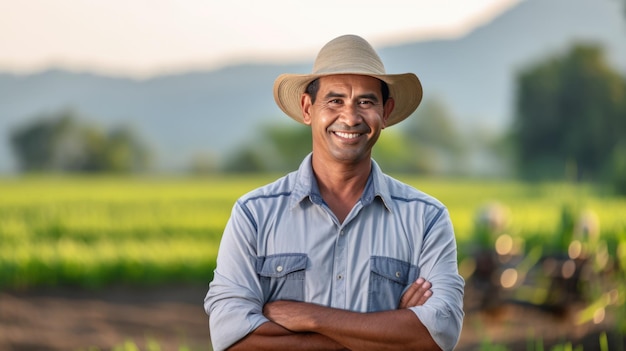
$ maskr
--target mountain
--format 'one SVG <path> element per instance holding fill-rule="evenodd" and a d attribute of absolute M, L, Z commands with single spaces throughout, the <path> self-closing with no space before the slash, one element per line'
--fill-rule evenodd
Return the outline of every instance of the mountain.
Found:
<path fill-rule="evenodd" d="M 619 1 L 603 0 L 527 0 L 496 18 L 486 25 L 476 29 L 464 37 L 456 40 L 442 40 L 408 44 L 382 50 L 381 56 L 388 66 L 400 71 L 409 70 L 416 72 L 423 82 L 426 99 L 429 93 L 443 96 L 455 115 L 462 121 L 487 124 L 499 129 L 506 127 L 511 120 L 515 75 L 520 69 L 551 56 L 562 53 L 575 43 L 594 43 L 602 46 L 614 68 L 626 73 L 626 16 L 622 10 Z"/>
<path fill-rule="evenodd" d="M 72 72 L 54 69 L 29 75 L 0 74 L 0 173 L 14 170 L 8 141 L 11 130 L 32 120 L 39 115 L 71 107 L 105 128 L 123 123 L 134 127 L 156 150 L 160 170 L 177 170 L 186 167 L 194 154 L 201 152 L 214 154 L 223 157 L 237 146 L 254 137 L 259 127 L 276 123 L 294 123 L 276 107 L 272 94 L 273 81 L 281 73 L 309 73 L 314 60 L 285 65 L 257 64 L 253 63 L 227 67 L 212 71 L 198 71 L 181 74 L 160 76 L 144 80 Z M 516 72 L 531 64 L 563 52 L 576 42 L 596 43 L 604 48 L 610 62 L 621 72 L 626 72 L 626 18 L 618 0 L 526 0 L 484 25 L 457 39 L 423 41 L 377 48 L 389 73 L 415 72 L 423 82 L 425 99 L 438 98 L 443 100 L 461 127 L 467 130 L 473 126 L 486 126 L 497 132 L 503 132 L 511 122 L 514 97 Z"/>

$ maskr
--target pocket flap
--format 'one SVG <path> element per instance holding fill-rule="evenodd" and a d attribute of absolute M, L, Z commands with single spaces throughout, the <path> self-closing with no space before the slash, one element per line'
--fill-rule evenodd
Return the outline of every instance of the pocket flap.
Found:
<path fill-rule="evenodd" d="M 258 257 L 256 266 L 257 274 L 267 277 L 281 277 L 293 272 L 306 269 L 307 261 L 307 254 L 291 253 L 289 254 L 280 254 L 261 257 Z"/>
<path fill-rule="evenodd" d="M 377 256 L 373 256 L 370 260 L 371 266 L 371 271 L 379 275 L 402 284 L 406 284 L 409 280 L 409 275 L 411 266 L 409 263 L 392 258 L 386 257 Z"/>

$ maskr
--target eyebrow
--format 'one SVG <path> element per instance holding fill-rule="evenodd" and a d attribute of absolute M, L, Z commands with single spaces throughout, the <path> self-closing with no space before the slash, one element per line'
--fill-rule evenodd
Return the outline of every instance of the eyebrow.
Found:
<path fill-rule="evenodd" d="M 365 93 L 367 94 L 363 94 L 357 97 L 360 99 L 368 99 L 373 101 L 378 104 L 379 100 L 375 93 Z"/>
<path fill-rule="evenodd" d="M 355 98 L 360 99 L 368 99 L 378 103 L 379 101 L 378 97 L 373 93 L 367 93 L 359 95 Z M 347 96 L 344 94 L 331 91 L 325 95 L 324 99 L 340 98 L 344 98 Z"/>
<path fill-rule="evenodd" d="M 344 94 L 338 93 L 331 91 L 325 95 L 324 98 L 325 100 L 335 98 L 344 98 L 347 96 Z"/>

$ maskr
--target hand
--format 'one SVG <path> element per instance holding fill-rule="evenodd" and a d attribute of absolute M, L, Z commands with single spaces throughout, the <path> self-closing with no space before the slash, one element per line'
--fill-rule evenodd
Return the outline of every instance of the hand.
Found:
<path fill-rule="evenodd" d="M 432 284 L 423 278 L 418 278 L 415 282 L 411 284 L 407 290 L 403 295 L 400 302 L 398 309 L 402 309 L 417 306 L 421 306 L 433 295 L 431 290 Z"/>
<path fill-rule="evenodd" d="M 309 331 L 307 328 L 307 318 L 317 306 L 308 303 L 280 300 L 265 304 L 263 310 L 263 314 L 271 321 L 280 325 L 293 332 L 304 332 Z"/>

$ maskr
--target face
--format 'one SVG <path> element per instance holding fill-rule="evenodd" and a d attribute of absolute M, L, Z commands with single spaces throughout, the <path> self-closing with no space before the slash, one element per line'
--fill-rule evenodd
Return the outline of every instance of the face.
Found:
<path fill-rule="evenodd" d="M 384 106 L 382 101 L 381 82 L 374 77 L 355 75 L 333 75 L 319 78 L 320 85 L 315 103 L 312 103 L 309 94 L 303 94 L 301 102 L 305 123 L 312 127 L 313 151 L 315 155 L 329 161 L 335 161 L 343 163 L 355 163 L 365 160 L 369 161 L 372 149 L 386 123 L 388 117 L 393 109 L 394 103 L 393 99 L 389 98 Z"/>

